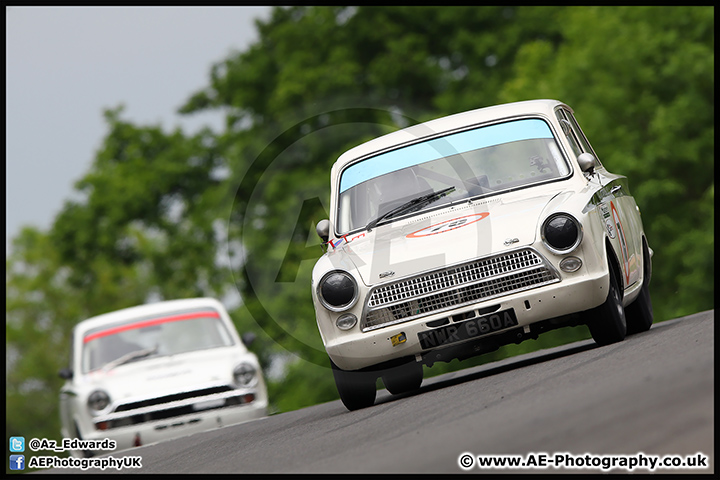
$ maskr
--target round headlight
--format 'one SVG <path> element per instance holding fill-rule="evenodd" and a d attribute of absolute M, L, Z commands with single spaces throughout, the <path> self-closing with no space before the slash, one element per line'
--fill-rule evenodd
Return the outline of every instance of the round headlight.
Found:
<path fill-rule="evenodd" d="M 318 284 L 318 297 L 326 308 L 332 311 L 342 311 L 352 307 L 357 300 L 358 292 L 357 284 L 352 276 L 346 272 L 340 271 L 333 271 L 325 275 Z"/>
<path fill-rule="evenodd" d="M 236 383 L 237 384 L 242 387 L 250 387 L 256 384 L 257 380 L 257 371 L 254 365 L 247 362 L 243 362 L 236 366 L 233 371 L 233 376 Z"/>
<path fill-rule="evenodd" d="M 87 405 L 92 415 L 96 415 L 106 409 L 110 403 L 110 397 L 105 391 L 101 390 L 97 390 L 92 392 L 89 396 L 87 401 Z"/>
<path fill-rule="evenodd" d="M 582 229 L 578 221 L 573 217 L 567 214 L 562 213 L 558 213 L 547 218 L 542 226 L 541 233 L 543 241 L 551 252 L 556 253 L 567 253 L 573 250 L 579 245 L 582 238 Z"/>

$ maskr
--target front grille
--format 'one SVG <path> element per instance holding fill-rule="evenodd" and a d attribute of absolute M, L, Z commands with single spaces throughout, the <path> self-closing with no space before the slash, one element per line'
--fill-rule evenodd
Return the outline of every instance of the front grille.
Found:
<path fill-rule="evenodd" d="M 113 412 L 95 419 L 96 428 L 100 430 L 111 429 L 153 421 L 195 415 L 202 411 L 219 409 L 248 404 L 254 402 L 256 397 L 254 392 L 246 389 L 236 389 L 228 385 L 221 385 L 193 391 L 184 392 L 118 405 Z M 179 418 L 174 425 L 181 425 L 187 423 Z M 194 419 L 187 417 L 187 422 L 191 423 Z"/>
<path fill-rule="evenodd" d="M 185 399 L 197 398 L 233 390 L 233 388 L 229 386 L 217 386 L 194 391 L 184 392 L 129 403 L 119 405 L 115 408 L 115 412 L 128 411 L 150 406 L 162 404 Z"/>
<path fill-rule="evenodd" d="M 475 303 L 560 281 L 556 272 L 545 259 L 532 249 L 523 249 L 517 251 L 485 258 L 415 277 L 383 285 L 373 289 L 368 297 L 362 327 L 363 332 L 403 322 L 464 305 Z"/>

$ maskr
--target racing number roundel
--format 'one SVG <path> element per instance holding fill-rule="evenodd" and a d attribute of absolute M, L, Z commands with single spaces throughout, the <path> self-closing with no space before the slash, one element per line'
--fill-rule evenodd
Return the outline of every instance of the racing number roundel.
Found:
<path fill-rule="evenodd" d="M 465 226 L 469 225 L 489 216 L 489 212 L 481 212 L 483 213 L 473 214 L 449 220 L 423 228 L 407 235 L 406 238 L 419 238 L 446 232 Z"/>

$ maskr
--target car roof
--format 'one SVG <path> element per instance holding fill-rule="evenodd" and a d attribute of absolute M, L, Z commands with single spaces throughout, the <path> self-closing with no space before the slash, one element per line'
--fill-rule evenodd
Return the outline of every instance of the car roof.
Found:
<path fill-rule="evenodd" d="M 225 310 L 221 303 L 217 299 L 206 297 L 208 298 L 195 298 L 163 301 L 131 307 L 110 312 L 93 317 L 80 322 L 75 327 L 75 331 L 86 331 L 94 328 L 124 320 L 187 309 L 206 307 L 211 307 L 219 310 L 222 314 Z"/>
<path fill-rule="evenodd" d="M 554 109 L 560 105 L 570 109 L 567 105 L 557 100 L 547 99 L 539 99 L 510 103 L 481 108 L 439 118 L 405 128 L 368 141 L 349 150 L 342 154 L 334 164 L 333 169 L 337 170 L 357 159 L 394 147 L 414 142 L 422 138 L 456 130 L 464 127 L 521 115 L 543 115 L 550 118 L 554 115 Z"/>

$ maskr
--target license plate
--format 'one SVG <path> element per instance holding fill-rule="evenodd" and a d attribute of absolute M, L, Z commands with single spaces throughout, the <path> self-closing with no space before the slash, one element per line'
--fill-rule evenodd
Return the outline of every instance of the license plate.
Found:
<path fill-rule="evenodd" d="M 225 398 L 216 399 L 203 401 L 193 404 L 192 408 L 194 411 L 198 411 L 210 409 L 217 408 L 224 406 L 225 402 Z"/>
<path fill-rule="evenodd" d="M 444 346 L 472 338 L 483 336 L 493 332 L 519 325 L 513 309 L 508 309 L 491 314 L 477 317 L 469 320 L 435 329 L 417 333 L 422 349 L 434 348 Z"/>

